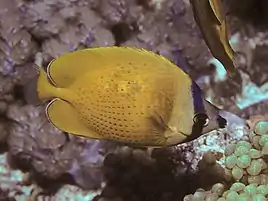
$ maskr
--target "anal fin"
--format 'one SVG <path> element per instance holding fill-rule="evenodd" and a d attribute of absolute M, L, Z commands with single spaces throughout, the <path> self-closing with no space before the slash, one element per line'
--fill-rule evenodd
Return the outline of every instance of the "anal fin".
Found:
<path fill-rule="evenodd" d="M 90 138 L 94 139 L 98 139 L 103 138 L 100 136 L 95 132 L 84 125 L 79 119 L 78 113 L 77 112 L 72 106 L 72 105 L 65 101 L 58 98 L 57 98 L 55 99 L 54 99 L 47 105 L 46 110 L 46 114 L 49 120 L 54 126 L 63 131 L 66 132 L 76 135 Z"/>

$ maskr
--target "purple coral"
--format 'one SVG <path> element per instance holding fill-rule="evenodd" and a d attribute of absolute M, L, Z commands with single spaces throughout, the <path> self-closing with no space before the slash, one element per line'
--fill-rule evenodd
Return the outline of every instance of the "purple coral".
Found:
<path fill-rule="evenodd" d="M 84 140 L 74 137 L 70 138 L 67 135 L 53 127 L 46 119 L 43 108 L 38 109 L 31 106 L 20 107 L 17 105 L 12 105 L 7 112 L 8 117 L 13 119 L 15 122 L 10 131 L 10 135 L 8 141 L 10 152 L 15 157 L 28 161 L 29 165 L 37 172 L 46 178 L 52 179 L 56 179 L 67 173 L 71 174 L 76 182 L 84 188 L 95 188 L 100 186 L 102 179 L 100 169 L 100 164 L 102 160 L 102 157 L 99 151 L 102 145 L 102 143 L 98 141 Z"/>

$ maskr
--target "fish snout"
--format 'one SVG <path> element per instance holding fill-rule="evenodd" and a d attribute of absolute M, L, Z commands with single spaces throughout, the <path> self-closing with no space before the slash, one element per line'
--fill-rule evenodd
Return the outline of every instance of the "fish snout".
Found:
<path fill-rule="evenodd" d="M 249 127 L 247 121 L 244 119 L 238 116 L 237 115 L 227 111 L 222 110 L 220 111 L 219 111 L 219 125 L 221 121 L 222 124 L 223 122 L 225 119 L 226 123 L 225 127 L 230 131 L 234 130 L 238 128 L 247 128 Z M 222 118 L 221 120 L 220 118 Z"/>

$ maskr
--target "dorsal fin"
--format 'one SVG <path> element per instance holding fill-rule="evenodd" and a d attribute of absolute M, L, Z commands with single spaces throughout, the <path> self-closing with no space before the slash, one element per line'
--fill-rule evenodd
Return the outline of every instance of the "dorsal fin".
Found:
<path fill-rule="evenodd" d="M 223 4 L 222 6 L 221 0 L 209 0 L 209 3 L 211 8 L 213 12 L 215 17 L 219 24 L 222 24 L 224 22 L 225 18 L 225 14 L 223 8 Z"/>
<path fill-rule="evenodd" d="M 78 78 L 86 73 L 90 70 L 111 67 L 121 63 L 124 64 L 128 64 L 132 61 L 147 62 L 155 62 L 159 63 L 160 62 L 171 65 L 175 65 L 163 56 L 158 55 L 148 50 L 129 47 L 122 47 L 110 46 L 112 47 L 107 47 L 91 48 L 87 49 L 79 50 L 65 54 L 54 60 L 50 63 L 47 70 L 49 77 L 54 84 L 59 87 L 67 87 L 72 83 Z"/>
<path fill-rule="evenodd" d="M 92 67 L 94 67 L 98 65 L 97 60 L 93 53 L 89 54 L 87 53 L 87 49 L 85 50 L 80 50 L 72 52 L 62 55 L 58 58 L 52 60 L 49 64 L 47 68 L 47 73 L 49 78 L 54 85 L 58 87 L 67 87 L 73 83 L 76 79 L 83 75 Z M 95 57 L 96 59 L 91 59 Z"/>
<path fill-rule="evenodd" d="M 187 65 L 186 62 L 185 58 L 183 58 L 181 54 L 183 54 L 178 50 L 174 51 L 173 52 L 173 53 L 176 59 L 176 65 L 186 73 L 187 73 L 187 75 L 189 70 Z"/>

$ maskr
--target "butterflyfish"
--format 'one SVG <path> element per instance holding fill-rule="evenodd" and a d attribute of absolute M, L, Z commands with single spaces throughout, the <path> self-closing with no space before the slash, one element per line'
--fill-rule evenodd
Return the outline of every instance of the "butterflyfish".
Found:
<path fill-rule="evenodd" d="M 220 110 L 204 99 L 200 89 L 187 73 L 166 58 L 149 50 L 127 47 L 99 47 L 79 50 L 65 54 L 51 61 L 46 71 L 40 67 L 37 82 L 37 93 L 40 100 L 50 100 L 46 107 L 46 114 L 49 121 L 57 128 L 68 133 L 93 139 L 110 140 L 142 147 L 161 147 L 174 145 L 194 139 L 212 130 L 226 126 L 226 120 L 220 116 Z"/>
<path fill-rule="evenodd" d="M 226 20 L 226 15 L 225 15 L 222 3 L 220 0 L 190 0 L 192 7 L 195 20 L 203 36 L 205 41 L 209 48 L 213 56 L 221 62 L 226 69 L 227 73 L 230 77 L 234 77 L 237 73 L 236 69 L 237 67 L 236 62 L 237 64 L 237 54 L 232 48 L 229 42 L 228 35 L 227 25 Z"/>

